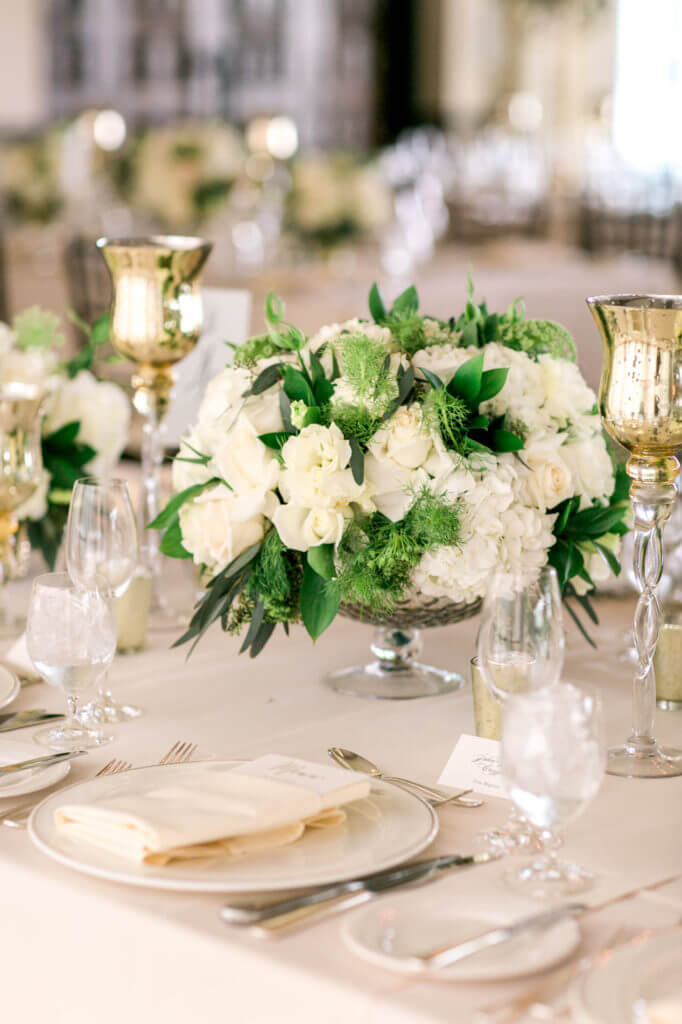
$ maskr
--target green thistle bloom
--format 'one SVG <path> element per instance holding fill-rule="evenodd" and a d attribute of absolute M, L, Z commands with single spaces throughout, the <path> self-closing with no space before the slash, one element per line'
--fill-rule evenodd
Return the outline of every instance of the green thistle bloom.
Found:
<path fill-rule="evenodd" d="M 52 313 L 37 306 L 33 306 L 18 314 L 14 317 L 12 326 L 17 336 L 17 344 L 23 351 L 32 348 L 45 349 L 60 346 L 64 341 L 59 317 Z"/>

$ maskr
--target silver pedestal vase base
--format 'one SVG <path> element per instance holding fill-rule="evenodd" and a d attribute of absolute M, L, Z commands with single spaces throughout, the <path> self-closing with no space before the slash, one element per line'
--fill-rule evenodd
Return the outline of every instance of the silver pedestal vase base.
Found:
<path fill-rule="evenodd" d="M 465 685 L 460 673 L 420 663 L 418 657 L 422 649 L 420 630 L 427 627 L 447 625 L 474 616 L 480 608 L 480 600 L 469 604 L 455 604 L 444 599 L 423 597 L 417 595 L 397 605 L 388 618 L 375 615 L 368 609 L 354 605 L 342 605 L 340 613 L 349 618 L 377 626 L 371 645 L 374 660 L 367 664 L 334 671 L 324 676 L 324 683 L 337 692 L 368 698 L 400 700 L 443 695 L 457 690 Z"/>

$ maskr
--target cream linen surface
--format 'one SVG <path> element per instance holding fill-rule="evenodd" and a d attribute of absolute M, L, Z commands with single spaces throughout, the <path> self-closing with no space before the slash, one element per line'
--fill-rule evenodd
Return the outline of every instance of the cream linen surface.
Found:
<path fill-rule="evenodd" d="M 241 774 L 238 769 L 218 764 L 193 764 L 164 784 L 157 772 L 147 787 L 132 792 L 127 789 L 91 803 L 64 805 L 55 812 L 55 821 L 64 835 L 93 844 L 130 860 L 161 864 L 178 859 L 202 859 L 259 853 L 298 840 L 308 826 L 321 827 L 338 823 L 346 818 L 337 805 L 367 796 L 369 781 L 362 778 L 323 794 L 276 779 Z"/>

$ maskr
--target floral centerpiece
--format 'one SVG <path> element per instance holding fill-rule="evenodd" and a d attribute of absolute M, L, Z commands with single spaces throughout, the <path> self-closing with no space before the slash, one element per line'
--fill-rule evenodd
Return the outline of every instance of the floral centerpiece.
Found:
<path fill-rule="evenodd" d="M 130 402 L 118 384 L 97 379 L 90 369 L 97 349 L 108 341 L 108 317 L 104 317 L 91 326 L 79 322 L 87 337 L 84 346 L 71 360 L 59 362 L 58 350 L 64 340 L 58 316 L 34 306 L 15 316 L 11 326 L 0 323 L 0 377 L 5 380 L 44 384 L 49 394 L 42 429 L 43 478 L 41 485 L 30 499 L 16 511 L 16 518 L 27 525 L 31 545 L 40 550 L 50 568 L 54 567 L 67 517 L 72 488 L 77 479 L 88 474 L 104 475 L 110 473 L 119 458 L 127 439 L 130 416 Z"/>
<path fill-rule="evenodd" d="M 266 305 L 267 332 L 236 349 L 234 363 L 210 382 L 195 426 L 185 438 L 173 466 L 174 496 L 152 526 L 163 530 L 162 551 L 172 557 L 192 558 L 208 581 L 188 630 L 177 642 L 196 641 L 216 619 L 231 634 L 247 629 L 242 648 L 256 656 L 277 627 L 300 621 L 315 640 L 346 604 L 388 620 L 400 601 L 426 596 L 475 607 L 497 565 L 532 575 L 547 561 L 556 566 L 567 606 L 580 605 L 594 618 L 589 596 L 598 582 L 620 569 L 617 556 L 626 516 L 625 484 L 609 458 L 593 394 L 578 370 L 574 343 L 565 328 L 550 321 L 527 319 L 519 302 L 499 316 L 473 300 L 471 285 L 463 314 L 446 321 L 420 314 L 415 287 L 408 288 L 387 311 L 375 285 L 370 294 L 371 318 L 324 326 L 310 338 L 284 321 L 281 302 L 271 294 Z"/>
<path fill-rule="evenodd" d="M 137 139 L 117 167 L 118 181 L 134 208 L 146 212 L 165 227 L 178 229 L 200 223 L 224 207 L 235 181 L 242 172 L 246 155 L 241 135 L 227 123 L 215 120 L 172 123 L 148 130 Z"/>
<path fill-rule="evenodd" d="M 289 227 L 306 241 L 325 246 L 331 246 L 378 230 L 391 221 L 393 208 L 391 192 L 376 164 L 361 162 L 350 154 L 341 153 L 330 155 L 307 155 L 299 157 L 292 165 L 292 186 L 287 198 L 287 222 Z"/>
<path fill-rule="evenodd" d="M 63 199 L 61 180 L 64 130 L 57 127 L 33 139 L 4 143 L 0 148 L 0 186 L 3 204 L 12 220 L 18 223 L 34 222 L 40 224 L 47 224 L 56 217 L 62 205 Z"/>

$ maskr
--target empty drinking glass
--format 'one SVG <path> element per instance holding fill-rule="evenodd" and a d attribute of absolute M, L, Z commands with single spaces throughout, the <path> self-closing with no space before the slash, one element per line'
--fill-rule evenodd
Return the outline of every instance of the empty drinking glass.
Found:
<path fill-rule="evenodd" d="M 87 477 L 76 482 L 72 496 L 66 532 L 66 560 L 68 573 L 75 584 L 89 591 L 99 593 L 110 602 L 124 591 L 135 572 L 138 554 L 137 525 L 126 482 L 120 479 Z M 129 704 L 119 704 L 105 686 L 103 677 L 96 701 L 86 709 L 86 720 L 119 722 L 141 715 L 141 709 Z"/>
<path fill-rule="evenodd" d="M 493 574 L 484 600 L 478 642 L 478 664 L 488 690 L 504 707 L 513 693 L 526 692 L 556 684 L 560 677 L 564 658 L 564 635 L 560 590 L 556 570 L 546 565 L 537 574 L 529 576 L 527 571 L 515 573 L 499 569 Z M 492 830 L 478 838 L 485 848 L 508 853 L 535 843 L 535 833 L 518 813 L 513 812 L 504 828 Z"/>
<path fill-rule="evenodd" d="M 111 740 L 98 729 L 86 727 L 79 720 L 80 703 L 91 696 L 99 679 L 107 670 L 113 658 L 116 645 L 116 628 L 110 604 L 96 591 L 87 591 L 74 586 L 67 573 L 52 573 L 38 576 L 33 583 L 27 621 L 27 649 L 36 669 L 47 683 L 64 690 L 69 714 L 66 720 L 36 734 L 35 740 L 59 751 L 95 747 Z"/>
<path fill-rule="evenodd" d="M 558 859 L 557 850 L 561 843 L 558 831 L 577 817 L 598 792 L 605 769 L 606 751 L 602 727 L 600 707 L 596 697 L 568 684 L 558 684 L 533 692 L 512 695 L 506 704 L 501 743 L 501 765 L 504 782 L 513 802 L 535 828 L 542 844 L 543 854 L 520 868 L 507 873 L 506 878 L 514 886 L 533 898 L 550 899 L 580 892 L 593 883 L 593 876 L 579 865 Z"/>

